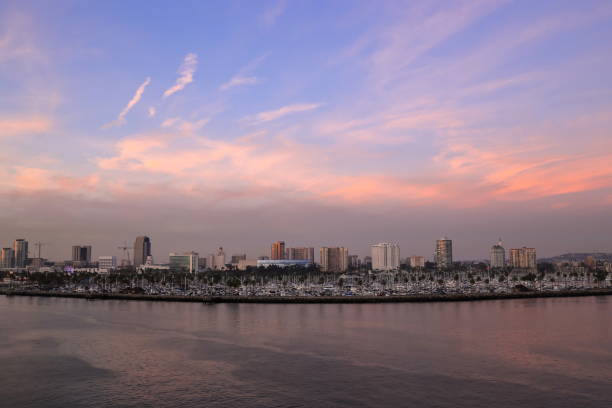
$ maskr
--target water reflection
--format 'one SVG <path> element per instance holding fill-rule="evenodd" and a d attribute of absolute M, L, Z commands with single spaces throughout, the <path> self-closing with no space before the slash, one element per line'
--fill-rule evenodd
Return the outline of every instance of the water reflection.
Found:
<path fill-rule="evenodd" d="M 0 297 L 0 365 L 2 372 L 0 399 L 5 406 L 88 407 L 104 405 L 127 406 L 336 406 L 442 406 L 611 407 L 612 396 L 612 334 L 609 327 L 612 304 L 609 297 L 587 298 L 505 300 L 481 302 L 446 303 L 291 305 L 170 303 L 10 297 Z"/>

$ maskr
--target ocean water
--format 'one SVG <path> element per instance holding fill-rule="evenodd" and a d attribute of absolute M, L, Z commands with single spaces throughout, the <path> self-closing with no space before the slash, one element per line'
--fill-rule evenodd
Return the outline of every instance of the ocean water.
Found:
<path fill-rule="evenodd" d="M 283 305 L 170 303 L 0 296 L 0 407 L 372 407 L 612 407 L 612 297 L 558 298 L 446 303 L 364 304 L 289 304 Z"/>

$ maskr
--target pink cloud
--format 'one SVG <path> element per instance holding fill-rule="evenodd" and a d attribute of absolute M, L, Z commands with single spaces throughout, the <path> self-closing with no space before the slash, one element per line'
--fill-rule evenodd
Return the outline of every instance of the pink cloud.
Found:
<path fill-rule="evenodd" d="M 50 131 L 54 125 L 51 119 L 43 117 L 18 117 L 14 118 L 0 118 L 0 135 L 11 136 L 25 134 L 42 133 Z"/>

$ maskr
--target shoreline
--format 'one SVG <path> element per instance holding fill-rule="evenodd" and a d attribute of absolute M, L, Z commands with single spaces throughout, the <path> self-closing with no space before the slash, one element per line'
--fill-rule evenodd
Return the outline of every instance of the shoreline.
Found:
<path fill-rule="evenodd" d="M 281 304 L 300 304 L 309 303 L 313 304 L 330 303 L 399 303 L 450 302 L 494 300 L 513 299 L 548 298 L 571 297 L 600 296 L 612 296 L 612 288 L 575 291 L 520 292 L 516 293 L 501 294 L 497 293 L 469 294 L 398 295 L 394 296 L 331 296 L 309 297 L 281 296 L 188 296 L 166 295 L 122 294 L 108 294 L 57 292 L 28 290 L 18 290 L 0 289 L 0 295 L 9 296 L 49 297 L 74 298 L 92 300 L 121 300 L 144 301 L 191 302 L 208 304 L 225 303 L 258 303 Z"/>

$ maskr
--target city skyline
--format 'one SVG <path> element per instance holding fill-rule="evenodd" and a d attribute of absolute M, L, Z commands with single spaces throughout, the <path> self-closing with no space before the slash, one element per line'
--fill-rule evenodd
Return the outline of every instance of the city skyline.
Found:
<path fill-rule="evenodd" d="M 398 242 L 404 254 L 432 257 L 431 243 L 444 234 L 452 238 L 456 259 L 488 259 L 491 245 L 500 235 L 510 247 L 535 247 L 541 257 L 576 251 L 612 251 L 612 149 L 610 104 L 612 57 L 608 51 L 612 30 L 612 5 L 607 1 L 526 3 L 506 1 L 408 2 L 332 2 L 322 15 L 317 4 L 306 2 L 166 3 L 153 1 L 144 18 L 139 4 L 9 1 L 0 4 L 0 137 L 4 142 L 0 165 L 0 242 L 7 248 L 17 236 L 45 244 L 43 257 L 69 260 L 72 245 L 92 245 L 95 255 L 122 255 L 116 248 L 144 233 L 154 240 L 153 256 L 165 258 L 169 252 L 197 250 L 205 254 L 222 245 L 230 253 L 268 254 L 270 243 L 282 238 L 291 246 L 343 246 L 364 257 L 375 242 Z"/>
<path fill-rule="evenodd" d="M 217 264 L 216 260 L 211 262 L 210 258 L 220 256 L 229 263 L 238 263 L 229 261 L 233 259 L 254 260 L 260 259 L 279 260 L 304 260 L 317 261 L 314 255 L 315 249 L 329 248 L 329 245 L 300 246 L 288 246 L 285 241 L 275 241 L 268 246 L 268 252 L 246 252 L 232 251 L 228 259 L 222 246 L 218 246 L 215 250 L 197 248 L 193 246 L 186 248 L 175 248 L 167 252 L 163 250 L 157 250 L 149 236 L 137 236 L 131 248 L 124 240 L 124 245 L 116 247 L 110 251 L 106 252 L 94 250 L 95 246 L 89 245 L 71 245 L 68 257 L 54 258 L 40 252 L 42 246 L 54 246 L 49 242 L 33 242 L 33 246 L 38 249 L 30 249 L 30 240 L 26 238 L 19 238 L 12 241 L 11 246 L 0 245 L 0 249 L 12 250 L 10 258 L 16 263 L 17 258 L 25 256 L 30 259 L 37 259 L 40 255 L 42 259 L 56 262 L 67 261 L 83 262 L 87 263 L 99 257 L 113 257 L 120 261 L 127 261 L 136 266 L 145 264 L 150 255 L 154 261 L 166 260 L 173 255 L 182 255 L 196 253 L 203 258 L 209 258 L 208 263 Z M 410 264 L 410 258 L 418 258 L 444 266 L 455 262 L 474 261 L 482 261 L 491 262 L 493 268 L 499 262 L 492 260 L 501 256 L 501 263 L 513 264 L 511 251 L 531 249 L 519 243 L 515 245 L 504 248 L 500 238 L 486 250 L 487 255 L 477 258 L 472 258 L 464 256 L 454 257 L 452 248 L 457 244 L 453 239 L 446 236 L 431 242 L 431 252 L 418 253 L 409 249 L 401 257 L 399 253 L 401 245 L 397 243 L 370 243 L 364 253 L 345 246 L 331 248 L 340 248 L 348 250 L 346 256 L 357 256 L 359 260 L 379 257 L 381 265 L 389 265 L 392 270 L 398 261 L 386 261 L 388 256 Z M 563 253 L 540 256 L 538 251 L 538 259 L 562 255 Z M 17 245 L 25 248 L 25 255 L 23 249 L 18 257 Z M 380 253 L 374 256 L 375 249 L 387 248 Z M 595 250 L 586 252 L 601 253 L 612 253 L 611 252 Z M 580 253 L 584 251 L 569 251 L 568 253 Z M 281 258 L 274 253 L 283 254 Z"/>

